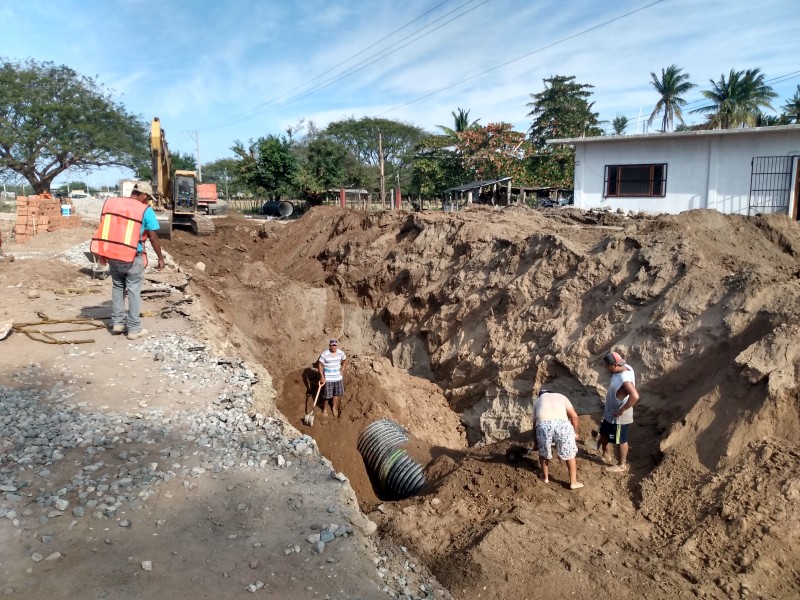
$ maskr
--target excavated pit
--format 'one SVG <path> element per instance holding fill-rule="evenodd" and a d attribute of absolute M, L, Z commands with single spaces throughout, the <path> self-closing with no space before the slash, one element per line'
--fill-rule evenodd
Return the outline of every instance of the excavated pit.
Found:
<path fill-rule="evenodd" d="M 196 290 L 272 375 L 278 391 L 277 407 L 297 428 L 314 436 L 322 452 L 350 479 L 362 506 L 385 534 L 414 548 L 456 597 L 527 598 L 533 588 L 542 596 L 595 597 L 598 586 L 623 599 L 645 592 L 654 598 L 709 597 L 784 597 L 800 595 L 800 558 L 782 550 L 800 535 L 800 408 L 800 232 L 797 224 L 780 217 L 748 219 L 709 211 L 633 219 L 606 213 L 594 215 L 571 210 L 542 213 L 519 208 L 496 211 L 478 207 L 459 214 L 366 213 L 322 207 L 291 223 L 217 219 L 218 233 L 207 239 L 178 233 L 167 248 L 188 264 L 203 261 L 205 268 L 194 273 Z M 542 384 L 567 394 L 578 407 L 585 436 L 599 421 L 598 401 L 606 375 L 597 360 L 611 347 L 622 352 L 635 367 L 642 399 L 631 434 L 631 473 L 612 478 L 586 450 L 579 455 L 579 478 L 588 486 L 574 494 L 564 488 L 565 468 L 556 462 L 550 486 L 538 481 L 533 457 L 510 465 L 503 455 L 510 445 L 530 440 L 532 390 Z M 413 434 L 409 452 L 426 467 L 428 485 L 418 497 L 398 502 L 382 502 L 355 445 L 364 427 L 381 418 L 396 420 Z M 313 428 L 302 425 L 306 398 L 315 385 L 314 361 L 332 335 L 350 357 L 341 418 L 321 419 L 319 411 Z"/>

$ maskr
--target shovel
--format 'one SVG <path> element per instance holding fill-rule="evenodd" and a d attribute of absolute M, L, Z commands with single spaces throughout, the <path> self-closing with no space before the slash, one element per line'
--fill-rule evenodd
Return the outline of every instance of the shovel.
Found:
<path fill-rule="evenodd" d="M 303 418 L 303 423 L 307 426 L 313 426 L 314 422 L 314 412 L 320 392 L 324 384 L 320 382 L 313 404 L 309 413 L 305 414 Z"/>

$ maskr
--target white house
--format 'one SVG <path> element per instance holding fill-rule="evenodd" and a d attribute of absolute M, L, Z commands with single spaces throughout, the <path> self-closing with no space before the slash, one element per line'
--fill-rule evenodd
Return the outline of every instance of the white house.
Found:
<path fill-rule="evenodd" d="M 575 146 L 575 206 L 583 209 L 606 208 L 639 211 L 677 213 L 691 209 L 706 208 L 726 213 L 750 214 L 784 213 L 798 220 L 798 198 L 800 191 L 800 125 L 789 126 L 698 131 L 622 136 L 605 136 L 547 140 L 551 144 L 564 144 Z"/>

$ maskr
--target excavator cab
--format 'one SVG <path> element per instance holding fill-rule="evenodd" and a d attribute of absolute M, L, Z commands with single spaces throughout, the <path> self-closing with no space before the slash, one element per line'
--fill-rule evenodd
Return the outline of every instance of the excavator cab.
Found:
<path fill-rule="evenodd" d="M 177 214 L 194 214 L 197 210 L 197 186 L 195 173 L 192 171 L 181 171 L 179 170 L 175 172 L 173 181 L 174 205 L 174 212 Z"/>

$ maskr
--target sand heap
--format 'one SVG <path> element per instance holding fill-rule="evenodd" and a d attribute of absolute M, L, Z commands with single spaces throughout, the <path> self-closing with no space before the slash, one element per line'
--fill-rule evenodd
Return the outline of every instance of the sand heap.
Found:
<path fill-rule="evenodd" d="M 459 214 L 363 213 L 338 209 L 316 209 L 296 222 L 258 225 L 229 219 L 211 240 L 179 236 L 174 250 L 207 266 L 197 279 L 222 318 L 250 334 L 250 345 L 276 380 L 299 381 L 329 334 L 342 337 L 344 349 L 358 355 L 361 375 L 353 374 L 356 389 L 370 371 L 378 382 L 366 393 L 381 406 L 367 411 L 363 394 L 341 422 L 327 428 L 334 463 L 368 419 L 393 413 L 410 427 L 417 400 L 442 419 L 411 430 L 431 446 L 430 494 L 388 507 L 380 516 L 384 530 L 425 550 L 427 562 L 456 595 L 462 585 L 464 597 L 528 597 L 529 590 L 592 598 L 598 588 L 629 598 L 643 588 L 656 597 L 681 597 L 691 592 L 712 597 L 785 597 L 800 594 L 797 553 L 787 552 L 800 533 L 797 497 L 800 492 L 800 343 L 800 226 L 782 217 L 747 218 L 704 211 L 650 218 L 593 215 L 571 210 L 545 213 L 516 208 L 499 211 L 478 208 Z M 531 465 L 511 468 L 500 459 L 503 443 L 467 451 L 459 434 L 465 428 L 471 442 L 495 442 L 529 430 L 531 391 L 543 381 L 569 393 L 583 413 L 590 413 L 606 376 L 598 366 L 599 357 L 613 347 L 636 367 L 642 399 L 633 436 L 634 469 L 629 478 L 611 480 L 588 458 L 579 464 L 589 489 L 572 495 L 537 484 Z M 436 382 L 420 396 L 409 383 L 415 376 Z M 399 387 L 405 395 L 400 407 L 386 408 Z M 302 398 L 284 398 L 283 411 L 302 405 Z M 358 457 L 349 454 L 350 468 L 357 469 Z M 596 415 L 587 415 L 586 428 L 596 423 Z M 443 395 L 457 420 L 439 399 Z"/>

